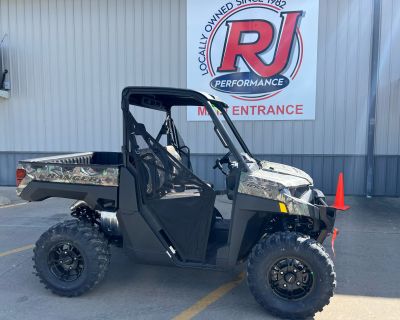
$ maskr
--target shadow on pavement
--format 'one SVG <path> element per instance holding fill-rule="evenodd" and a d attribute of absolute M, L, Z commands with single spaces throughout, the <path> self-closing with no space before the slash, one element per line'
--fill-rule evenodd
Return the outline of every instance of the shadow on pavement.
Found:
<path fill-rule="evenodd" d="M 335 263 L 338 284 L 336 294 L 394 298 L 400 298 L 400 273 L 399 269 L 400 263 L 400 199 L 376 198 L 370 199 L 349 197 L 348 201 L 352 208 L 348 211 L 338 213 L 337 226 L 340 232 L 335 244 L 336 257 L 333 256 L 330 244 L 331 238 L 326 239 L 325 245 Z M 172 267 L 167 267 L 160 269 L 156 268 L 151 277 L 163 277 L 162 272 L 176 274 L 176 280 L 170 284 L 176 287 L 180 285 L 186 286 L 193 280 L 197 282 L 198 275 L 205 275 L 205 281 L 208 275 L 214 278 L 226 274 L 220 272 L 180 269 Z M 117 267 L 113 266 L 110 271 L 111 275 L 115 273 L 114 269 L 118 268 L 117 274 L 125 273 L 124 277 L 114 281 L 126 282 L 126 276 L 136 277 L 134 269 L 142 270 L 143 265 L 137 265 L 124 256 L 124 262 Z M 143 278 L 150 275 L 147 271 L 139 275 Z M 189 278 L 181 278 L 181 274 L 190 274 Z M 196 279 L 191 279 L 191 275 L 196 275 Z M 229 275 L 222 277 L 229 279 Z M 231 273 L 231 277 L 235 274 Z"/>
<path fill-rule="evenodd" d="M 64 312 L 75 308 L 80 310 L 80 319 L 108 319 L 113 317 L 121 319 L 159 319 L 172 318 L 220 286 L 233 280 L 242 268 L 226 272 L 143 265 L 134 263 L 121 249 L 114 248 L 109 272 L 104 282 L 89 293 L 75 299 L 60 298 L 47 291 L 32 274 L 31 252 L 8 256 L 2 260 L 6 274 L 0 278 L 0 286 L 8 286 L 12 289 L 0 297 L 4 300 L 2 310 L 11 318 L 37 319 L 45 309 L 47 315 L 44 319 L 49 319 L 58 314 L 60 310 Z M 352 207 L 348 212 L 338 213 L 337 226 L 340 232 L 335 245 L 336 255 L 333 259 L 336 267 L 338 286 L 332 302 L 320 316 L 326 319 L 335 318 L 339 315 L 352 315 L 356 307 L 365 314 L 378 316 L 386 310 L 399 310 L 392 305 L 399 305 L 400 291 L 400 273 L 398 269 L 400 264 L 400 199 L 377 198 L 369 199 L 348 197 L 347 202 Z M 70 201 L 51 200 L 44 202 L 4 210 L 0 218 L 3 224 L 2 239 L 5 245 L 4 250 L 34 242 L 42 231 L 58 221 L 69 218 L 68 211 Z M 222 317 L 231 319 L 273 319 L 256 302 L 249 291 L 245 281 L 243 283 L 209 306 L 196 317 L 196 319 L 212 319 Z M 326 244 L 328 252 L 332 254 L 328 237 Z"/>

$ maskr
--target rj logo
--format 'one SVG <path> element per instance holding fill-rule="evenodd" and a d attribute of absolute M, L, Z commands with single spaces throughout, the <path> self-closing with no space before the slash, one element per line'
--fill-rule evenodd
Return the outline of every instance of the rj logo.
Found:
<path fill-rule="evenodd" d="M 237 72 L 238 68 L 239 58 L 242 58 L 248 68 L 260 76 L 265 78 L 280 74 L 288 65 L 298 24 L 303 11 L 294 11 L 292 12 L 282 12 L 280 15 L 282 19 L 277 41 L 275 52 L 271 63 L 267 64 L 260 56 L 260 54 L 270 49 L 274 39 L 275 33 L 273 25 L 269 21 L 263 20 L 252 20 L 226 21 L 227 30 L 224 48 L 220 65 L 217 70 L 220 72 Z M 243 37 L 246 33 L 257 34 L 257 40 L 253 42 L 247 43 L 243 42 Z"/>

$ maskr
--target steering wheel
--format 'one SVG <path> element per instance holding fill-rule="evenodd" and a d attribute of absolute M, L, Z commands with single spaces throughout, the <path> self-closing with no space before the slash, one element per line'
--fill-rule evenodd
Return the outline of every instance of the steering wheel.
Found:
<path fill-rule="evenodd" d="M 225 175 L 227 175 L 227 172 L 225 172 L 222 165 L 225 164 L 229 164 L 230 162 L 229 157 L 231 156 L 231 152 L 229 151 L 228 153 L 224 155 L 220 160 L 219 157 L 216 161 L 214 167 L 213 165 L 213 169 L 219 168 L 218 169 Z"/>

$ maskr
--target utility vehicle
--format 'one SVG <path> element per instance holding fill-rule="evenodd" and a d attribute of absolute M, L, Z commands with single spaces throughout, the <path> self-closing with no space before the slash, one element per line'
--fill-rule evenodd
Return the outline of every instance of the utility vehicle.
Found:
<path fill-rule="evenodd" d="M 313 180 L 304 172 L 291 166 L 255 159 L 227 114 L 227 104 L 208 94 L 184 89 L 149 87 L 126 87 L 122 93 L 123 133 L 122 152 L 91 152 L 20 161 L 17 170 L 17 193 L 27 201 L 39 201 L 52 197 L 74 199 L 78 200 L 71 208 L 72 219 L 53 226 L 39 238 L 34 249 L 34 267 L 38 276 L 48 289 L 61 296 L 78 296 L 92 288 L 104 278 L 110 261 L 110 244 L 124 247 L 138 262 L 156 264 L 171 264 L 181 267 L 216 269 L 229 269 L 247 261 L 247 279 L 249 287 L 256 300 L 273 314 L 284 317 L 301 318 L 311 316 L 328 304 L 336 284 L 334 266 L 322 243 L 334 230 L 336 209 L 326 204 L 324 194 L 313 187 Z M 213 123 L 212 127 L 227 154 L 216 160 L 214 169 L 220 169 L 226 176 L 226 189 L 220 197 L 224 197 L 229 204 L 222 213 L 216 206 L 217 193 L 212 185 L 196 176 L 192 169 L 190 149 L 185 143 L 172 118 L 172 109 L 186 106 L 204 106 Z M 140 107 L 161 112 L 166 118 L 158 134 L 151 135 L 133 114 Z"/>

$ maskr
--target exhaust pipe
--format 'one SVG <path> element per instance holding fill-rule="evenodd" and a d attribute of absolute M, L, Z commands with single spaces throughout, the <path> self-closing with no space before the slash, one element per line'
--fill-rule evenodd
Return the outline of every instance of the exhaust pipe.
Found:
<path fill-rule="evenodd" d="M 104 211 L 97 211 L 100 215 L 100 226 L 103 232 L 111 236 L 121 236 L 121 233 L 119 227 L 119 223 L 116 214 L 116 212 Z"/>
<path fill-rule="evenodd" d="M 91 222 L 91 223 L 99 225 L 100 229 L 104 232 L 106 236 L 114 237 L 118 237 L 122 236 L 120 230 L 118 220 L 115 212 L 107 211 L 100 211 L 94 210 L 89 207 L 86 202 L 80 200 L 74 203 L 71 207 L 71 215 L 77 219 Z"/>

